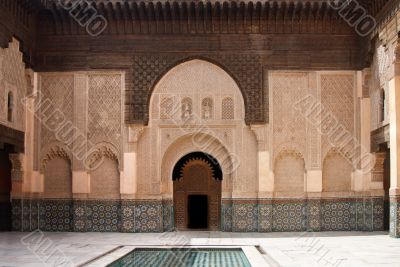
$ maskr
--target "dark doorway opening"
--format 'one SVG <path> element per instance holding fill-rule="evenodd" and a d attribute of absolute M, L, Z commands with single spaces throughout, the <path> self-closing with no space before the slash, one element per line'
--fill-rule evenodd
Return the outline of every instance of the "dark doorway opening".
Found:
<path fill-rule="evenodd" d="M 174 213 L 174 221 L 176 229 L 180 230 L 195 229 L 216 231 L 220 229 L 221 207 L 222 183 L 222 170 L 217 160 L 210 155 L 202 152 L 192 152 L 182 157 L 176 164 L 173 170 L 173 191 Z"/>
<path fill-rule="evenodd" d="M 11 171 L 12 167 L 11 162 L 9 158 L 9 154 L 13 152 L 13 147 L 5 144 L 0 150 L 0 231 L 11 231 L 11 215 L 12 217 L 11 208 L 11 184 L 12 186 L 11 179 Z"/>
<path fill-rule="evenodd" d="M 208 196 L 206 195 L 189 195 L 188 198 L 188 207 L 189 221 L 188 228 L 195 229 L 207 229 L 208 227 Z"/>
<path fill-rule="evenodd" d="M 383 219 L 384 226 L 384 230 L 389 230 L 390 222 L 390 198 L 389 194 L 390 186 L 390 149 L 386 149 L 386 156 L 384 162 L 384 183 L 383 181 L 384 186 L 384 190 L 385 194 L 384 199 L 384 221 Z"/>

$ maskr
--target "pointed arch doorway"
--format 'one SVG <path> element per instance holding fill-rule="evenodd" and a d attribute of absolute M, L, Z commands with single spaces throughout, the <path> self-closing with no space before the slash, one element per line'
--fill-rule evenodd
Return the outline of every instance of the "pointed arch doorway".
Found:
<path fill-rule="evenodd" d="M 200 152 L 193 152 L 182 157 L 176 164 L 173 171 L 173 194 L 175 225 L 178 230 L 198 229 L 201 230 L 220 230 L 221 206 L 222 176 L 222 170 L 217 160 L 212 156 L 206 153 Z"/>

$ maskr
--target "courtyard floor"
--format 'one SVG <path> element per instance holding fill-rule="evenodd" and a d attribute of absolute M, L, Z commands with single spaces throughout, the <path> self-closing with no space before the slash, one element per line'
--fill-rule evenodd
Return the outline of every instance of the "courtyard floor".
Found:
<path fill-rule="evenodd" d="M 151 233 L 147 234 L 111 233 L 59 233 L 49 232 L 41 233 L 37 232 L 32 234 L 16 232 L 6 232 L 0 233 L 0 266 L 101 266 L 114 257 L 120 257 L 135 247 L 165 247 L 172 246 L 176 247 L 191 246 L 199 247 L 210 246 L 214 247 L 231 246 L 237 246 L 246 249 L 255 255 L 252 265 L 263 266 L 391 266 L 400 266 L 400 239 L 390 238 L 387 232 L 331 232 L 309 233 L 238 233 L 216 232 L 193 232 Z"/>

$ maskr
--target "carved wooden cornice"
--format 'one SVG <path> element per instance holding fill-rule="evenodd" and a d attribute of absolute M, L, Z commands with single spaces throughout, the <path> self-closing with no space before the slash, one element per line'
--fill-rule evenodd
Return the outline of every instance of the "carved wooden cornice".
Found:
<path fill-rule="evenodd" d="M 327 0 L 321 1 L 214 1 L 136 1 L 129 0 L 118 1 L 91 1 L 98 13 L 106 18 L 109 24 L 108 30 L 103 34 L 157 34 L 166 33 L 171 34 L 224 33 L 340 33 L 353 31 L 329 4 Z M 46 11 L 42 12 L 41 22 L 47 20 L 46 27 L 40 27 L 43 33 L 72 34 L 79 34 L 80 32 L 66 10 L 54 0 L 47 0 L 46 5 Z M 374 8 L 370 5 L 369 10 Z"/>

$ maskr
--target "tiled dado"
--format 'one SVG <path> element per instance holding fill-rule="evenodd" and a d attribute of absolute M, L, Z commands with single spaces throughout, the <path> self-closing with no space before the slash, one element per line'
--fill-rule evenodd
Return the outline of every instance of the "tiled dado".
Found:
<path fill-rule="evenodd" d="M 309 199 L 223 199 L 221 211 L 221 230 L 237 232 L 283 232 L 306 231 L 374 231 L 383 230 L 383 198 L 364 197 L 366 198 Z M 105 232 L 160 232 L 174 230 L 174 213 L 172 200 L 75 200 L 13 199 L 12 204 L 13 215 L 12 222 L 14 231 L 31 231 L 37 229 L 48 231 Z M 400 236 L 400 209 L 399 198 L 394 198 L 391 202 L 391 234 L 396 237 Z"/>
<path fill-rule="evenodd" d="M 169 231 L 174 228 L 173 219 L 173 210 L 172 201 L 144 200 L 139 201 L 129 200 L 63 200 L 13 199 L 12 204 L 13 216 L 12 214 L 13 231 L 30 231 L 38 229 L 46 231 L 65 231 L 88 232 L 156 232 Z"/>
<path fill-rule="evenodd" d="M 284 232 L 307 231 L 376 231 L 383 230 L 383 198 L 378 198 L 367 197 L 363 198 L 314 199 L 224 199 L 222 203 L 221 231 L 246 232 Z"/>
<path fill-rule="evenodd" d="M 390 236 L 398 238 L 400 238 L 400 196 L 394 196 L 390 198 Z"/>

